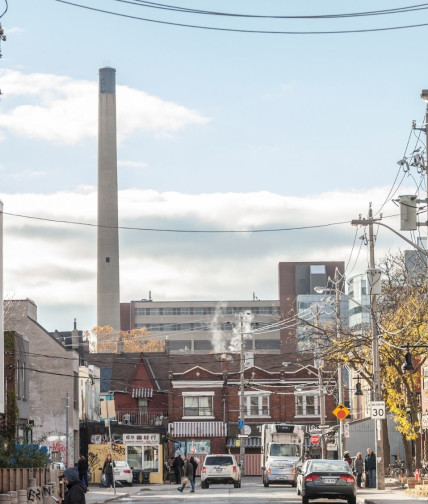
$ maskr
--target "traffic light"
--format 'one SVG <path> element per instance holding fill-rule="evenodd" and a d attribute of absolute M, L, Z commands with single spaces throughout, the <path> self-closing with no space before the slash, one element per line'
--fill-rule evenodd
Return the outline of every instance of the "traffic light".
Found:
<path fill-rule="evenodd" d="M 412 356 L 409 349 L 410 349 L 410 347 L 408 343 L 407 346 L 407 351 L 405 355 L 405 361 L 402 366 L 401 368 L 403 372 L 410 371 L 414 371 L 415 368 L 414 367 L 412 361 Z"/>

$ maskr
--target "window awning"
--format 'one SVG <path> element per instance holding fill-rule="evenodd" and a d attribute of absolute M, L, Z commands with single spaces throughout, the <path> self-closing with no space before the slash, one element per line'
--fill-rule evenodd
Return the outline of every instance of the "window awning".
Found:
<path fill-rule="evenodd" d="M 245 439 L 245 447 L 252 448 L 260 448 L 261 446 L 261 437 L 249 437 L 247 438 L 240 438 L 242 443 Z M 227 447 L 230 448 L 236 447 L 236 444 L 237 438 L 233 437 L 229 437 L 227 440 Z"/>
<path fill-rule="evenodd" d="M 153 396 L 153 388 L 133 388 L 132 391 L 132 397 L 135 398 L 152 398 Z"/>

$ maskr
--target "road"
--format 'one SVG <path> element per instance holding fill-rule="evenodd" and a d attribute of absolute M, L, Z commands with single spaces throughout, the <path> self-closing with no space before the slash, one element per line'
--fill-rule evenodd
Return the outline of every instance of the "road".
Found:
<path fill-rule="evenodd" d="M 286 502 L 288 504 L 301 504 L 301 497 L 297 496 L 296 489 L 288 486 L 272 486 L 265 488 L 261 482 L 261 478 L 246 478 L 241 488 L 236 489 L 231 485 L 213 485 L 208 489 L 202 490 L 198 481 L 194 494 L 190 492 L 190 487 L 185 488 L 184 493 L 177 492 L 177 485 L 150 486 L 142 487 L 129 498 L 120 498 L 118 502 L 125 504 L 137 504 L 145 502 L 150 502 L 150 504 L 163 504 L 172 502 L 183 503 L 192 501 L 196 503 L 211 504 L 273 504 Z M 343 503 L 346 501 L 334 500 L 315 500 L 316 504 L 328 504 Z"/>

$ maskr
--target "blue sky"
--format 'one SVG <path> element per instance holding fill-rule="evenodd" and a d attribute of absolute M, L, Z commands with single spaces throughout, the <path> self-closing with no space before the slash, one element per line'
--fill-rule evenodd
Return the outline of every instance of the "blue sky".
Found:
<path fill-rule="evenodd" d="M 323 35 L 287 35 L 234 33 L 193 29 L 127 19 L 82 9 L 52 0 L 11 2 L 1 21 L 7 37 L 0 62 L 0 196 L 7 212 L 63 220 L 95 223 L 96 217 L 97 152 L 96 136 L 98 68 L 109 64 L 117 70 L 119 215 L 121 225 L 175 229 L 227 229 L 284 228 L 342 222 L 366 213 L 370 200 L 376 212 L 389 198 L 399 168 L 396 162 L 404 156 L 413 118 L 421 123 L 426 109 L 418 94 L 428 84 L 423 53 L 428 27 L 370 33 Z M 365 270 L 367 259 L 366 251 L 356 257 L 355 230 L 349 225 L 321 229 L 252 235 L 185 235 L 166 233 L 121 231 L 121 300 L 146 298 L 150 289 L 155 299 L 251 299 L 253 290 L 262 299 L 276 299 L 278 261 L 331 259 L 357 264 L 351 274 Z M 30 297 L 38 304 L 40 322 L 48 329 L 69 329 L 75 316 L 81 329 L 90 329 L 96 324 L 96 234 L 93 228 L 39 222 L 5 215 L 4 246 L 5 297 Z M 106 0 L 80 0 L 80 4 L 163 21 L 255 30 L 351 30 L 428 23 L 428 11 L 353 19 L 282 21 L 227 19 L 159 11 Z M 306 15 L 373 10 L 373 2 L 313 1 L 175 1 L 174 5 L 231 12 L 286 15 Z M 383 230 L 378 239 L 378 255 L 404 244 Z M 416 192 L 421 178 L 413 169 L 394 195 Z M 375 9 L 405 7 L 409 2 L 377 1 Z M 413 134 L 406 153 L 422 145 Z M 383 209 L 384 215 L 398 213 L 391 202 Z M 398 228 L 397 218 L 387 222 Z"/>

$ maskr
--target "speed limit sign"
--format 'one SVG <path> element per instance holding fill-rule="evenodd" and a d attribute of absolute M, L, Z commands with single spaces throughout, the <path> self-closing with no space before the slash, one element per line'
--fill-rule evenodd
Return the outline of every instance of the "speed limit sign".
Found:
<path fill-rule="evenodd" d="M 371 403 L 371 418 L 376 419 L 382 419 L 386 418 L 385 403 L 384 401 L 375 401 Z"/>

